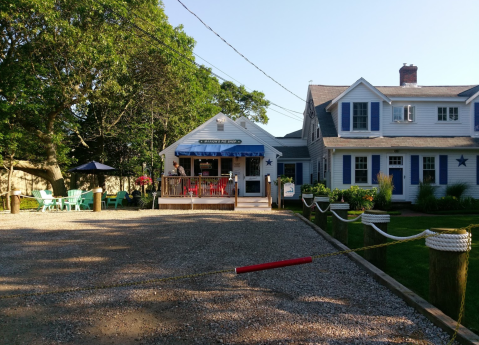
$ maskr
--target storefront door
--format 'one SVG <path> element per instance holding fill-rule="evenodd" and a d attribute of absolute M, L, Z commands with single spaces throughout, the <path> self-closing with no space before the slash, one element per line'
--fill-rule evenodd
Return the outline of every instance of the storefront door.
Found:
<path fill-rule="evenodd" d="M 261 157 L 245 157 L 245 191 L 244 196 L 262 196 L 261 189 Z"/>

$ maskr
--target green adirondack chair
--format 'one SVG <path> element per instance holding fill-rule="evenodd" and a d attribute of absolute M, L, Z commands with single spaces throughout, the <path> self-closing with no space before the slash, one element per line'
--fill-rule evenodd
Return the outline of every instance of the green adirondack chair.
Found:
<path fill-rule="evenodd" d="M 81 199 L 80 206 L 81 207 L 83 206 L 84 208 L 89 209 L 90 209 L 90 204 L 93 205 L 93 191 L 89 191 L 88 193 L 83 194 Z"/>
<path fill-rule="evenodd" d="M 108 208 L 108 205 L 115 205 L 115 208 L 116 210 L 118 205 L 122 206 L 122 202 L 125 197 L 125 195 L 128 193 L 125 191 L 121 191 L 117 193 L 115 198 L 107 198 L 107 205 L 106 205 Z"/>
<path fill-rule="evenodd" d="M 41 208 L 42 208 L 42 212 L 44 212 L 46 208 L 51 209 L 51 207 L 55 205 L 55 203 L 54 199 L 42 190 L 35 190 L 31 192 L 39 205 L 37 209 L 37 211 Z"/>
<path fill-rule="evenodd" d="M 80 190 L 69 190 L 68 193 L 68 197 L 65 199 L 63 199 L 63 206 L 65 206 L 70 212 L 73 205 L 74 206 L 76 210 L 80 211 L 80 207 L 82 195 L 82 191 Z"/>

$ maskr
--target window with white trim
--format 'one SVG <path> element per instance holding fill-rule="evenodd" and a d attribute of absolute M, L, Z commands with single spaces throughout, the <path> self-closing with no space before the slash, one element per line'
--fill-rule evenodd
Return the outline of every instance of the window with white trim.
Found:
<path fill-rule="evenodd" d="M 353 105 L 353 130 L 368 130 L 368 103 L 366 102 L 354 102 Z"/>
<path fill-rule="evenodd" d="M 435 163 L 435 159 L 434 155 L 429 157 L 423 157 L 423 182 L 428 182 L 433 184 L 436 183 L 436 174 Z"/>
<path fill-rule="evenodd" d="M 458 113 L 458 107 L 438 107 L 438 121 L 440 122 L 453 121 L 451 122 L 457 121 L 459 120 Z"/>
<path fill-rule="evenodd" d="M 319 139 L 320 135 L 320 126 L 318 122 L 316 130 L 316 138 Z"/>
<path fill-rule="evenodd" d="M 414 122 L 415 120 L 415 106 L 407 105 L 403 106 L 393 106 L 393 122 Z"/>
<path fill-rule="evenodd" d="M 367 183 L 368 181 L 368 172 L 367 161 L 367 157 L 355 157 L 355 183 Z"/>

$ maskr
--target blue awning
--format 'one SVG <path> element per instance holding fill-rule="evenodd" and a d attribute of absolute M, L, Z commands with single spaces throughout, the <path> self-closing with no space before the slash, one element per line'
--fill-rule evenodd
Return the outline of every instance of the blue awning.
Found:
<path fill-rule="evenodd" d="M 175 156 L 211 156 L 234 157 L 264 157 L 264 145 L 233 145 L 223 144 L 225 145 L 218 144 L 214 145 L 187 144 L 181 144 L 176 148 L 175 152 Z"/>

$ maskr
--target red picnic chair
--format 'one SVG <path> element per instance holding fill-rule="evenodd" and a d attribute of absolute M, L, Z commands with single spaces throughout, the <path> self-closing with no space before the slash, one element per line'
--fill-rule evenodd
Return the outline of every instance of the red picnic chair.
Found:
<path fill-rule="evenodd" d="M 187 186 L 184 186 L 184 196 L 189 195 L 190 192 L 193 192 L 193 195 L 198 195 L 198 186 L 197 184 L 193 184 L 192 185 L 191 180 L 187 180 Z"/>

